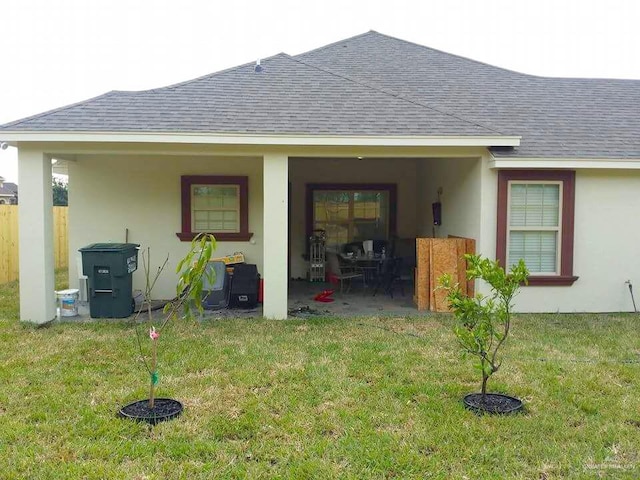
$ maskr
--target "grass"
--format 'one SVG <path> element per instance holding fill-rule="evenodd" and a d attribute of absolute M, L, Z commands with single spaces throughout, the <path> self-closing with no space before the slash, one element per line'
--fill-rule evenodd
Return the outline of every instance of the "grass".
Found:
<path fill-rule="evenodd" d="M 640 477 L 640 339 L 640 317 L 633 315 L 529 315 L 516 317 L 503 368 L 489 383 L 490 389 L 518 396 L 526 401 L 525 414 L 501 417 L 479 417 L 462 408 L 460 397 L 479 388 L 479 375 L 468 360 L 460 359 L 446 314 L 423 318 L 318 319 L 281 321 L 233 320 L 175 324 L 160 337 L 160 395 L 180 399 L 187 407 L 182 418 L 152 427 L 115 418 L 118 406 L 147 397 L 147 374 L 136 360 L 135 327 L 124 321 L 105 321 L 88 324 L 60 324 L 38 329 L 18 323 L 17 285 L 0 286 L 0 478 L 107 478 L 111 479 L 220 478 L 352 479 L 369 478 L 468 478 L 473 479 L 636 478 Z"/>

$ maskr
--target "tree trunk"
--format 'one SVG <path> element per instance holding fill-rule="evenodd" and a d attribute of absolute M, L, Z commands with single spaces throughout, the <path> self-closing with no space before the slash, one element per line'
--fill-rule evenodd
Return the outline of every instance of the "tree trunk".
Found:
<path fill-rule="evenodd" d="M 155 387 L 157 363 L 157 339 L 152 339 L 152 353 L 151 372 L 152 370 L 150 385 L 149 408 L 153 410 L 155 403 Z"/>
<path fill-rule="evenodd" d="M 485 404 L 486 402 L 486 386 L 489 376 L 483 371 L 483 376 L 481 393 L 482 395 L 482 403 Z"/>

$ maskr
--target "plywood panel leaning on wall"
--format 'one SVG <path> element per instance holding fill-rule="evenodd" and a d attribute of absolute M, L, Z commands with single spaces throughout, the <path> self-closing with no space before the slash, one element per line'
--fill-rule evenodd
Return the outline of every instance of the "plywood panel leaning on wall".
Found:
<path fill-rule="evenodd" d="M 439 312 L 449 312 L 446 292 L 437 288 L 439 284 L 439 279 L 443 274 L 447 273 L 457 280 L 467 295 L 474 295 L 474 284 L 466 280 L 466 262 L 463 256 L 468 253 L 475 253 L 475 240 L 463 238 L 417 238 L 416 242 L 417 264 L 415 274 L 415 287 L 414 302 L 419 310 L 429 310 Z"/>
<path fill-rule="evenodd" d="M 429 308 L 429 302 L 430 298 L 429 289 L 429 273 L 431 269 L 430 262 L 431 258 L 430 239 L 426 238 L 416 238 L 416 267 L 414 273 L 414 301 L 419 311 L 426 310 Z"/>

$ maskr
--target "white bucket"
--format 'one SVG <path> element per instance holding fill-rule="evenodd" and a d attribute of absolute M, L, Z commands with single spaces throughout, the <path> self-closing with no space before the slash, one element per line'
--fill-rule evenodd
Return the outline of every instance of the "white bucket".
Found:
<path fill-rule="evenodd" d="M 133 293 L 133 299 L 135 304 L 136 310 L 143 304 L 144 300 L 144 295 L 142 291 L 140 290 L 134 290 Z"/>
<path fill-rule="evenodd" d="M 60 316 L 63 317 L 78 316 L 78 307 L 79 289 L 65 289 L 67 290 L 56 291 L 59 307 Z"/>

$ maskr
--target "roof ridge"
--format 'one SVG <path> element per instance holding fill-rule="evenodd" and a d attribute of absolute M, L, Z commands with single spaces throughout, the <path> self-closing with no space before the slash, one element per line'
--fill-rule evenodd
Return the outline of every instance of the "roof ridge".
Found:
<path fill-rule="evenodd" d="M 379 33 L 373 30 L 369 30 L 369 31 L 336 41 L 320 47 L 315 48 L 311 50 L 295 55 L 295 57 L 301 56 L 328 48 L 336 45 L 343 42 L 351 40 L 368 35 L 372 33 Z"/>
<path fill-rule="evenodd" d="M 161 87 L 146 90 L 134 91 L 131 92 L 154 92 L 160 90 L 170 89 L 179 87 L 188 84 L 204 80 L 215 76 L 244 68 L 251 65 L 254 65 L 256 61 L 247 62 L 240 65 L 209 73 L 192 79 Z M 282 56 L 291 57 L 287 54 L 283 52 L 264 58 L 258 59 L 261 61 L 265 61 L 273 59 Z"/>
<path fill-rule="evenodd" d="M 279 57 L 286 58 L 293 61 L 340 78 L 361 86 L 384 94 L 437 112 L 444 115 L 452 117 L 469 124 L 503 135 L 504 133 L 496 129 L 465 118 L 449 112 L 441 110 L 426 104 L 393 92 L 361 82 L 352 78 L 301 60 L 296 57 L 284 52 L 279 53 L 260 60 L 268 61 Z M 168 89 L 203 80 L 224 73 L 253 65 L 253 61 L 244 64 L 208 74 L 196 78 L 171 85 L 149 90 L 146 92 Z M 370 30 L 371 31 L 349 38 L 351 39 L 377 32 Z M 341 43 L 339 41 L 334 43 Z"/>
<path fill-rule="evenodd" d="M 470 62 L 501 70 L 511 73 L 519 75 L 540 78 L 554 78 L 552 77 L 542 77 L 513 70 L 481 61 L 461 55 L 431 47 L 390 35 L 378 32 L 373 32 L 381 36 L 398 41 L 425 49 L 461 59 Z"/>
<path fill-rule="evenodd" d="M 343 79 L 364 87 L 407 102 L 435 111 L 439 113 L 456 119 L 468 124 L 503 135 L 504 133 L 494 128 L 466 118 L 450 112 L 439 109 L 427 104 L 394 92 L 378 87 L 369 84 L 364 82 L 319 66 L 300 60 L 299 58 L 287 55 L 292 60 Z"/>
<path fill-rule="evenodd" d="M 558 77 L 539 75 L 518 71 L 468 57 L 458 54 L 424 45 L 408 40 L 372 30 L 366 33 L 373 33 L 391 39 L 439 53 L 458 58 L 462 60 L 489 67 L 513 74 L 525 77 L 555 81 L 556 80 L 585 80 L 589 81 L 594 80 L 638 81 L 639 79 L 627 79 L 611 77 L 578 77 L 562 76 Z"/>
<path fill-rule="evenodd" d="M 107 97 L 119 93 L 124 93 L 121 91 L 114 90 L 77 102 L 53 109 L 45 111 L 40 113 L 16 120 L 0 125 L 0 129 L 5 129 L 5 127 L 10 127 L 18 125 L 22 123 L 50 115 L 71 108 L 105 97 Z"/>
<path fill-rule="evenodd" d="M 492 64 L 447 51 L 424 45 L 408 40 L 383 33 L 377 31 L 372 29 L 366 32 L 344 39 L 301 53 L 295 56 L 301 56 L 319 51 L 347 41 L 373 34 L 424 49 L 454 57 L 467 61 L 519 75 L 537 78 L 547 78 L 551 79 L 560 78 L 583 78 L 581 77 L 548 77 L 525 73 Z"/>
<path fill-rule="evenodd" d="M 80 101 L 30 116 L 13 121 L 4 124 L 0 124 L 0 129 L 5 129 L 5 127 L 10 127 L 18 125 L 24 122 L 33 120 L 74 107 L 105 97 L 118 94 L 153 93 L 162 90 L 171 89 L 202 80 L 221 74 L 240 69 L 253 64 L 253 62 L 248 62 L 243 64 L 203 75 L 192 79 L 161 87 L 139 90 L 114 90 Z M 281 56 L 291 57 L 285 53 L 280 53 L 260 60 L 267 60 Z"/>

